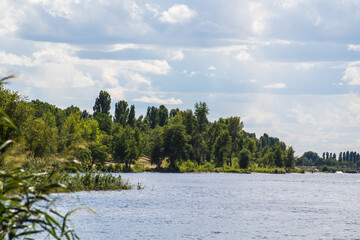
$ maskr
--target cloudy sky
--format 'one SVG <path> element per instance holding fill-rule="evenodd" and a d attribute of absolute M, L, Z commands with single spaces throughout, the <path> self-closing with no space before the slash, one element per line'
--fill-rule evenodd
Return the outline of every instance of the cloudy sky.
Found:
<path fill-rule="evenodd" d="M 240 116 L 247 131 L 256 133 L 258 137 L 265 132 L 280 139 L 293 146 L 298 156 L 308 149 L 320 153 L 324 151 L 338 152 L 347 150 L 360 151 L 360 0 L 276 0 L 272 1 L 244 0 L 201 0 L 193 1 L 153 0 L 149 1 L 137 0 L 31 0 L 23 1 L 1 0 L 0 8 L 0 75 L 15 73 L 19 75 L 8 87 L 34 99 L 39 99 L 64 108 L 72 104 L 91 111 L 100 90 L 107 90 L 111 95 L 113 104 L 123 98 L 136 106 L 137 115 L 145 114 L 147 106 L 165 104 L 168 108 L 193 109 L 195 102 L 205 101 L 210 109 L 209 119 L 213 121 L 221 117 Z"/>

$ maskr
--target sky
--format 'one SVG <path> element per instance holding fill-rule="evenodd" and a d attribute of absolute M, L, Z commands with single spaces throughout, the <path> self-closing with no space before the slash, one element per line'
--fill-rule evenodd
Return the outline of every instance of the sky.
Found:
<path fill-rule="evenodd" d="M 209 108 L 209 120 L 214 121 L 221 117 L 240 116 L 246 131 L 255 132 L 258 138 L 265 133 L 278 138 L 293 147 L 297 156 L 306 151 L 325 152 L 360 151 L 360 1 L 356 0 L 229 0 L 225 1 L 205 0 L 190 1 L 184 0 L 136 0 L 22 0 L 1 0 L 0 8 L 0 77 L 15 73 L 17 77 L 7 87 L 24 95 L 30 100 L 39 99 L 63 108 L 74 105 L 90 112 L 101 89 L 110 92 L 114 112 L 114 104 L 123 99 L 136 106 L 136 115 L 145 114 L 148 106 L 164 104 L 168 108 L 193 109 L 196 102 L 205 101 Z"/>

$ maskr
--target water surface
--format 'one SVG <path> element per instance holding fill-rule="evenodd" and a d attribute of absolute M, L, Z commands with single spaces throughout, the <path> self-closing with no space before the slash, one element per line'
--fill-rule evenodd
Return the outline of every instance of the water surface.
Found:
<path fill-rule="evenodd" d="M 87 212 L 80 212 L 72 216 L 72 221 L 77 232 L 81 239 L 233 239 L 349 239 L 360 238 L 360 175 L 354 174 L 290 174 L 282 175 L 260 174 L 223 174 L 219 173 L 193 174 L 139 173 L 135 174 L 122 174 L 123 178 L 129 179 L 134 184 L 141 182 L 145 190 L 81 192 L 74 194 L 62 194 L 58 204 L 60 211 L 69 210 L 79 206 L 87 206 L 95 210 L 97 214 L 91 214 Z"/>

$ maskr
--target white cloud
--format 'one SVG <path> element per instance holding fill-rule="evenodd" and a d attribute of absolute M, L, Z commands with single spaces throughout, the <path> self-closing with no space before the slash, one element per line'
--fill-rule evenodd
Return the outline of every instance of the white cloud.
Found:
<path fill-rule="evenodd" d="M 252 59 L 250 54 L 245 51 L 242 51 L 236 55 L 235 58 L 240 61 L 248 61 Z"/>
<path fill-rule="evenodd" d="M 246 45 L 228 45 L 230 46 L 225 46 L 209 48 L 203 49 L 204 52 L 220 52 L 226 55 L 230 55 L 237 52 L 241 52 L 249 49 L 250 48 Z"/>
<path fill-rule="evenodd" d="M 348 83 L 348 85 L 360 85 L 360 64 L 356 63 L 351 63 L 346 69 L 344 75 L 341 80 Z"/>
<path fill-rule="evenodd" d="M 4 51 L 0 51 L 0 64 L 8 65 L 21 66 L 33 66 L 34 64 L 32 59 L 28 57 L 23 55 L 19 56 L 16 55 L 11 53 L 7 53 Z"/>
<path fill-rule="evenodd" d="M 297 106 L 296 108 L 291 109 L 291 111 L 295 116 L 297 119 L 299 123 L 304 124 L 316 124 L 316 120 L 315 120 L 314 116 L 309 113 L 304 113 L 301 108 L 302 107 Z"/>
<path fill-rule="evenodd" d="M 118 85 L 118 81 L 117 76 L 118 74 L 115 68 L 112 68 L 108 67 L 103 69 L 102 78 L 103 79 L 112 86 L 116 86 Z"/>
<path fill-rule="evenodd" d="M 180 61 L 184 59 L 185 57 L 185 55 L 184 55 L 182 50 L 177 50 L 175 51 L 168 51 L 166 55 L 166 58 L 172 61 Z"/>
<path fill-rule="evenodd" d="M 268 84 L 264 86 L 264 88 L 273 89 L 281 89 L 286 88 L 286 84 L 284 83 L 275 83 L 273 84 Z"/>
<path fill-rule="evenodd" d="M 348 50 L 351 51 L 360 51 L 360 45 L 356 45 L 350 44 L 352 45 L 348 45 Z"/>
<path fill-rule="evenodd" d="M 125 94 L 123 93 L 127 90 L 126 89 L 120 86 L 118 86 L 114 88 L 109 88 L 105 90 L 110 94 L 112 99 L 115 100 L 120 100 L 125 99 Z"/>
<path fill-rule="evenodd" d="M 155 17 L 159 16 L 160 13 L 159 12 L 157 9 L 157 8 L 154 7 L 149 4 L 145 4 L 146 9 L 151 12 L 153 13 L 153 18 L 157 18 Z"/>
<path fill-rule="evenodd" d="M 124 43 L 120 43 L 118 44 L 110 45 L 109 47 L 105 47 L 106 49 L 105 51 L 103 48 L 98 50 L 102 51 L 107 52 L 112 52 L 125 50 L 130 49 L 144 49 L 149 50 L 154 49 L 154 46 L 148 45 L 138 44 L 130 43 L 122 44 Z"/>
<path fill-rule="evenodd" d="M 183 23 L 189 22 L 189 21 L 198 14 L 195 10 L 192 10 L 187 6 L 183 4 L 176 4 L 168 9 L 167 11 L 162 12 L 160 19 L 161 22 L 164 22 L 172 24 Z"/>
<path fill-rule="evenodd" d="M 195 73 L 197 72 L 193 71 L 187 76 L 191 77 L 195 75 L 197 74 Z"/>
<path fill-rule="evenodd" d="M 155 104 L 159 104 L 176 105 L 183 104 L 182 100 L 180 99 L 176 99 L 172 97 L 167 99 L 162 99 L 155 96 L 149 97 L 144 96 L 140 98 L 133 99 L 133 101 L 140 102 L 151 103 Z"/>
<path fill-rule="evenodd" d="M 265 111 L 258 108 L 250 107 L 248 111 L 245 113 L 243 118 L 244 122 L 254 122 L 258 124 L 273 125 L 274 123 L 279 121 L 279 120 L 275 114 L 270 112 Z"/>
<path fill-rule="evenodd" d="M 149 86 L 151 85 L 151 83 L 149 79 L 144 77 L 137 73 L 129 73 L 128 75 L 131 80 L 131 83 L 141 84 L 145 84 Z"/>
<path fill-rule="evenodd" d="M 51 1 L 43 1 L 42 0 L 44 9 L 48 12 L 48 14 L 54 17 L 62 18 L 66 19 L 70 19 L 74 13 L 72 9 L 72 4 L 73 4 L 79 1 L 65 0 L 53 0 Z"/>
<path fill-rule="evenodd" d="M 293 8 L 297 6 L 300 3 L 304 1 L 302 0 L 278 0 L 274 2 L 276 3 L 274 4 L 279 4 L 282 8 L 287 9 Z"/>
<path fill-rule="evenodd" d="M 37 87 L 44 88 L 80 88 L 91 87 L 95 85 L 95 81 L 91 77 L 89 73 L 84 73 L 76 68 L 70 64 L 63 64 L 47 63 L 45 67 L 40 70 L 38 69 L 36 74 L 29 78 L 28 82 Z"/>
<path fill-rule="evenodd" d="M 295 66 L 295 69 L 298 70 L 305 71 L 310 69 L 314 67 L 316 65 L 313 63 L 302 62 L 304 63 L 300 63 Z"/>
<path fill-rule="evenodd" d="M 257 35 L 262 35 L 266 29 L 267 25 L 267 23 L 272 14 L 271 13 L 271 12 L 266 9 L 266 5 L 265 8 L 262 3 L 258 2 L 251 2 L 248 9 L 252 20 L 251 27 L 252 32 Z"/>
<path fill-rule="evenodd" d="M 216 69 L 214 66 L 210 65 L 207 69 L 211 71 L 217 70 Z"/>
<path fill-rule="evenodd" d="M 94 67 L 108 66 L 112 66 L 119 69 L 120 70 L 127 70 L 125 71 L 135 72 L 148 73 L 160 75 L 166 75 L 172 69 L 166 60 L 130 60 L 126 61 L 126 60 L 119 61 L 115 60 L 83 60 L 85 64 L 86 63 Z"/>
<path fill-rule="evenodd" d="M 19 29 L 19 25 L 23 22 L 26 17 L 26 14 L 27 10 L 25 7 L 21 8 L 5 0 L 2 1 L 0 1 L 0 9 L 2 9 L 0 16 L 0 36 L 4 36 L 8 38 L 9 38 L 11 34 L 15 32 Z"/>

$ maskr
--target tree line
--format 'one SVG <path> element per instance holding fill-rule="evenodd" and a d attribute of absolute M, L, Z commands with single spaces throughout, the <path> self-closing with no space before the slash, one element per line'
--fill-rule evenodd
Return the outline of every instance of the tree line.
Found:
<path fill-rule="evenodd" d="M 323 152 L 322 157 L 320 157 L 317 153 L 310 151 L 306 152 L 302 155 L 302 156 L 297 159 L 296 164 L 298 166 L 318 166 L 316 167 L 325 166 L 339 166 L 339 167 L 343 166 L 353 168 L 357 167 L 356 168 L 360 167 L 360 154 L 355 151 L 349 151 L 339 152 L 338 154 L 330 152 Z"/>
<path fill-rule="evenodd" d="M 59 157 L 65 156 L 77 158 L 83 165 L 90 169 L 94 166 L 101 167 L 107 162 L 121 163 L 127 168 L 142 156 L 149 157 L 152 164 L 156 164 L 160 169 L 166 162 L 170 170 L 176 170 L 181 163 L 188 161 L 201 165 L 210 163 L 217 167 L 226 166 L 245 169 L 252 165 L 259 167 L 265 167 L 294 168 L 295 163 L 294 150 L 276 137 L 270 137 L 266 133 L 258 139 L 254 133 L 247 133 L 243 128 L 243 123 L 239 117 L 220 118 L 212 122 L 208 120 L 209 108 L 205 102 L 196 102 L 193 109 L 181 110 L 177 108 L 169 110 L 165 105 L 147 107 L 147 113 L 136 118 L 136 110 L 134 105 L 129 106 L 127 100 L 122 100 L 115 103 L 114 115 L 110 115 L 111 107 L 111 95 L 105 91 L 100 91 L 99 95 L 95 100 L 92 114 L 73 105 L 65 109 L 61 109 L 48 103 L 38 100 L 29 101 L 24 97 L 17 93 L 0 86 L 0 107 L 6 111 L 23 133 L 26 143 L 23 147 L 28 157 L 36 158 Z M 12 137 L 12 129 L 0 125 L 0 143 Z"/>

